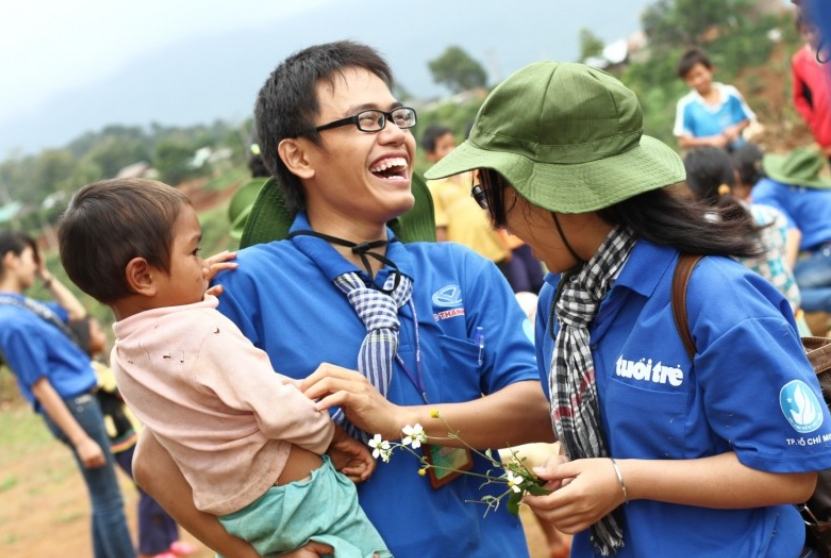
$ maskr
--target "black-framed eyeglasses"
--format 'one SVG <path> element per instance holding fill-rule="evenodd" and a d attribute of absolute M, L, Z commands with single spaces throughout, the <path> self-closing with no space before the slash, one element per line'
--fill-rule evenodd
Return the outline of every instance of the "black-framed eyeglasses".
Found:
<path fill-rule="evenodd" d="M 471 195 L 480 207 L 484 210 L 488 210 L 489 208 L 486 193 L 483 187 L 479 184 L 474 184 L 472 188 Z"/>
<path fill-rule="evenodd" d="M 407 129 L 415 126 L 417 119 L 416 112 L 413 108 L 407 107 L 399 107 L 389 112 L 374 109 L 362 111 L 353 116 L 338 120 L 316 127 L 317 132 L 353 124 L 360 130 L 364 132 L 377 132 L 384 129 L 388 119 L 394 123 L 399 129 Z"/>

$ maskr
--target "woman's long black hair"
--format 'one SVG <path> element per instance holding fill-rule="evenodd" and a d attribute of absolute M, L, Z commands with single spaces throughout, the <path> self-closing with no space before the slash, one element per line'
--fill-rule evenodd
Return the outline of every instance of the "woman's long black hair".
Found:
<path fill-rule="evenodd" d="M 717 209 L 720 219 L 707 218 L 714 208 L 676 194 L 664 187 L 642 193 L 596 212 L 609 225 L 628 227 L 636 236 L 657 244 L 671 246 L 683 252 L 694 254 L 742 257 L 758 256 L 762 251 L 758 238 L 758 228 L 747 211 L 737 201 L 728 207 Z M 508 212 L 513 208 L 506 208 L 504 201 L 504 190 L 511 184 L 501 175 L 493 169 L 479 169 L 479 179 L 488 203 L 488 210 L 495 227 L 506 227 Z"/>

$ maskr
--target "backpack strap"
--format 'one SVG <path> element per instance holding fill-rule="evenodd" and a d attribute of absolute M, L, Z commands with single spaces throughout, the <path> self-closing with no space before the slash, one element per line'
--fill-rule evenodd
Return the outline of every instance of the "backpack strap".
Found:
<path fill-rule="evenodd" d="M 687 288 L 693 269 L 704 256 L 685 253 L 681 253 L 677 262 L 673 277 L 671 291 L 671 303 L 674 320 L 677 329 L 691 362 L 695 359 L 696 347 L 689 326 L 686 306 Z"/>

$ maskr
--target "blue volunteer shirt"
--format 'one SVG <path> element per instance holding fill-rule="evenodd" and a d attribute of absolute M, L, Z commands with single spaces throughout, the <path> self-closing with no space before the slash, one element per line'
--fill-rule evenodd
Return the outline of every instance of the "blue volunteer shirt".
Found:
<path fill-rule="evenodd" d="M 727 128 L 746 120 L 755 120 L 755 116 L 735 87 L 718 83 L 713 83 L 713 87 L 719 91 L 721 100 L 720 104 L 714 105 L 707 104 L 696 90 L 691 91 L 677 102 L 676 118 L 673 132 L 675 136 L 689 135 L 696 138 L 720 135 Z M 744 142 L 741 137 L 731 145 L 736 148 Z"/>
<path fill-rule="evenodd" d="M 670 302 L 671 281 L 679 252 L 640 239 L 601 306 L 590 332 L 602 423 L 611 456 L 620 459 L 694 459 L 734 451 L 743 465 L 772 473 L 808 472 L 831 467 L 831 420 L 812 369 L 805 356 L 788 303 L 776 289 L 759 276 L 727 257 L 706 257 L 697 265 L 688 287 L 688 318 L 697 349 L 694 366 L 690 362 L 674 323 Z M 794 505 L 738 510 L 720 510 L 639 500 L 623 505 L 625 547 L 616 555 L 621 558 L 636 557 L 699 556 L 733 558 L 740 556 L 767 557 L 797 556 L 804 543 L 804 525 Z M 557 279 L 550 275 L 540 297 L 536 335 L 539 370 L 546 393 L 553 349 L 549 315 Z M 572 557 L 595 556 L 586 530 L 574 537 Z"/>
<path fill-rule="evenodd" d="M 423 361 L 423 385 L 430 403 L 466 402 L 494 392 L 518 381 L 538 381 L 532 343 L 522 326 L 526 320 L 504 278 L 493 264 L 468 249 L 452 243 L 393 244 L 388 247 L 387 255 L 414 283 L 413 299 L 416 316 L 407 304 L 400 309 L 400 355 L 417 382 L 414 320 L 417 324 Z M 337 275 L 358 269 L 344 259 L 326 242 L 308 235 L 252 247 L 238 252 L 239 269 L 217 275 L 216 282 L 226 286 L 219 307 L 255 345 L 267 351 L 277 372 L 299 379 L 306 378 L 324 361 L 354 370 L 366 329 L 343 294 L 331 282 Z M 434 491 L 427 478 L 417 475 L 418 461 L 404 452 L 395 454 L 389 464 L 380 463 L 371 480 L 358 486 L 360 503 L 396 558 L 418 558 L 434 556 L 499 557 L 526 557 L 528 552 L 520 522 L 503 508 L 483 519 L 484 507 L 465 502 L 500 492 L 480 489 L 481 479 L 463 476 Z M 420 391 L 396 361 L 388 399 L 398 405 L 424 405 Z M 300 213 L 291 231 L 311 229 L 305 216 Z M 476 342 L 476 328 L 481 326 L 485 340 L 479 365 L 480 347 Z M 386 268 L 379 272 L 375 282 L 382 285 L 390 270 Z M 474 469 L 484 473 L 488 463 L 476 458 Z"/>
<path fill-rule="evenodd" d="M 826 243 L 831 242 L 831 190 L 805 187 L 785 184 L 769 178 L 764 178 L 752 188 L 753 202 L 772 206 L 780 210 L 788 220 L 788 228 L 796 228 L 800 230 L 802 235 L 800 243 L 800 250 L 813 250 Z"/>
<path fill-rule="evenodd" d="M 42 378 L 46 377 L 59 395 L 64 399 L 75 396 L 94 387 L 97 381 L 89 357 L 57 327 L 29 310 L 11 304 L 0 304 L 0 350 L 17 380 L 22 394 L 35 410 L 40 412 L 40 406 L 31 391 L 32 385 Z M 65 323 L 68 319 L 67 312 L 56 303 L 42 303 L 58 315 Z M 19 294 L 3 292 L 2 295 L 23 301 L 25 297 Z"/>

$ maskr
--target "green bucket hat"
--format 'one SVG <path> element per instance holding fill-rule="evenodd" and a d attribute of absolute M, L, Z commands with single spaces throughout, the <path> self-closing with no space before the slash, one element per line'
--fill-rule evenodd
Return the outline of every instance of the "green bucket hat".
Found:
<path fill-rule="evenodd" d="M 786 155 L 780 155 L 768 154 L 763 157 L 763 168 L 766 174 L 773 180 L 787 184 L 820 189 L 831 188 L 831 180 L 825 177 L 821 177 L 820 173 L 828 161 L 815 149 L 811 148 L 800 148 L 792 151 Z"/>
<path fill-rule="evenodd" d="M 273 177 L 264 184 L 248 214 L 240 243 L 240 249 L 259 243 L 265 243 L 286 238 L 296 215 L 288 209 L 284 193 Z M 411 210 L 388 223 L 399 240 L 406 243 L 415 242 L 436 242 L 436 236 L 433 201 L 424 179 L 418 173 L 413 173 L 411 189 L 416 202 Z"/>
<path fill-rule="evenodd" d="M 436 179 L 479 168 L 494 169 L 507 179 L 521 195 L 535 205 L 561 213 L 583 213 L 604 208 L 641 193 L 685 180 L 685 170 L 681 160 L 674 150 L 656 139 L 643 134 L 643 115 L 635 94 L 607 72 L 576 63 L 538 62 L 518 70 L 492 91 L 478 112 L 469 138 L 424 174 L 427 179 Z"/>
<path fill-rule="evenodd" d="M 228 208 L 228 218 L 231 224 L 231 229 L 230 236 L 235 240 L 240 240 L 250 212 L 267 178 L 261 177 L 257 178 L 253 178 L 239 188 L 232 198 Z"/>

